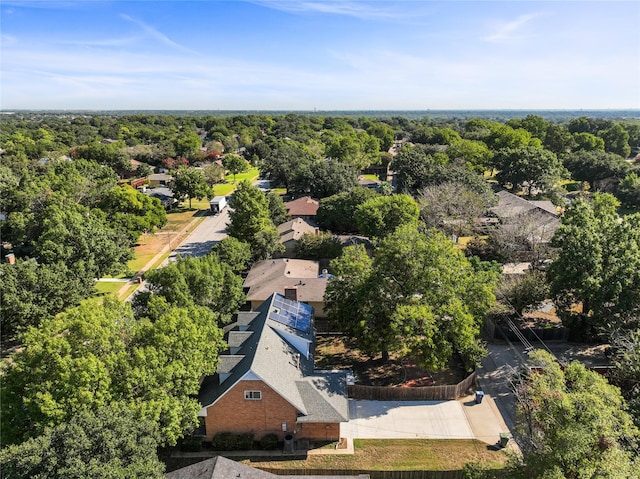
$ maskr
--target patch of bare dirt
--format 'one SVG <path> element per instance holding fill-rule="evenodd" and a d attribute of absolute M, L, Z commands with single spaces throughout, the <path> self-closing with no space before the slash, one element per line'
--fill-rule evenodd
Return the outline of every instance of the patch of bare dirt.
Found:
<path fill-rule="evenodd" d="M 416 387 L 447 384 L 456 384 L 466 377 L 464 368 L 454 360 L 451 361 L 448 368 L 438 372 L 429 372 L 419 367 L 411 358 L 391 357 L 388 361 L 384 361 L 381 356 L 372 358 L 358 349 L 353 338 L 341 335 L 317 335 L 316 340 L 316 348 L 315 367 L 320 370 L 333 369 L 339 370 L 350 369 L 353 373 L 357 384 L 373 386 L 385 386 Z"/>

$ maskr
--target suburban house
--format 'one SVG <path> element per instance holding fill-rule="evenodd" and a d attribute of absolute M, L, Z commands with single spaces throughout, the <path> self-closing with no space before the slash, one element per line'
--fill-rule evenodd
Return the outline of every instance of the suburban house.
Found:
<path fill-rule="evenodd" d="M 282 257 L 291 258 L 295 258 L 295 249 L 299 240 L 304 234 L 309 233 L 314 234 L 318 232 L 318 228 L 299 217 L 278 225 L 277 229 L 280 235 L 280 243 L 285 246 L 285 251 L 281 255 Z"/>
<path fill-rule="evenodd" d="M 158 187 L 154 188 L 145 188 L 141 191 L 148 196 L 159 199 L 164 208 L 168 210 L 174 207 L 178 202 L 173 193 L 169 188 L 165 187 Z"/>
<path fill-rule="evenodd" d="M 283 476 L 278 475 L 255 468 L 232 460 L 221 456 L 217 456 L 210 459 L 205 460 L 165 474 L 165 479 L 230 479 L 234 478 L 251 479 L 283 479 Z M 335 479 L 336 476 L 326 476 L 320 475 L 306 476 L 293 476 L 287 475 L 284 479 L 302 478 L 312 479 L 325 477 Z M 340 476 L 340 479 L 369 479 L 371 475 L 365 474 L 357 474 L 359 475 Z"/>
<path fill-rule="evenodd" d="M 329 275 L 326 270 L 322 270 L 318 261 L 280 258 L 260 261 L 254 263 L 245 280 L 243 286 L 246 296 L 246 300 L 251 304 L 251 309 L 255 310 L 275 292 L 293 300 L 305 303 L 314 308 L 316 317 L 324 318 L 324 295 Z"/>
<path fill-rule="evenodd" d="M 257 440 L 268 434 L 276 434 L 280 440 L 338 440 L 340 433 L 340 423 L 348 421 L 347 371 L 314 371 L 315 333 L 313 319 L 313 308 L 303 303 L 289 299 L 274 292 L 256 311 L 239 312 L 236 326 L 227 334 L 228 354 L 221 354 L 216 374 L 206 377 L 202 383 L 199 398 L 202 408 L 199 416 L 204 417 L 205 440 L 211 440 L 217 433 L 252 433 Z"/>
<path fill-rule="evenodd" d="M 171 175 L 164 173 L 155 173 L 148 176 L 149 185 L 153 187 L 154 186 L 165 186 L 169 184 L 174 179 Z"/>
<path fill-rule="evenodd" d="M 555 205 L 549 201 L 530 201 L 506 191 L 497 192 L 498 204 L 490 209 L 490 210 L 502 224 L 508 223 L 513 220 L 514 223 L 518 223 L 521 230 L 527 226 L 529 230 L 526 233 L 529 238 L 530 243 L 545 244 L 549 243 L 560 223 L 559 218 L 559 213 Z"/>
<path fill-rule="evenodd" d="M 319 201 L 306 196 L 285 203 L 285 207 L 287 208 L 288 215 L 292 218 L 299 218 L 310 221 L 314 221 L 319 205 Z"/>

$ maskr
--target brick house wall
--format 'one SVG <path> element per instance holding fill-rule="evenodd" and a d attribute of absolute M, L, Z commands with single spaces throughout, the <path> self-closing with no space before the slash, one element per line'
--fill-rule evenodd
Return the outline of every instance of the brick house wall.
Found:
<path fill-rule="evenodd" d="M 210 441 L 215 434 L 222 432 L 244 433 L 251 432 L 257 441 L 268 433 L 276 433 L 281 441 L 286 434 L 282 429 L 282 422 L 286 423 L 287 432 L 294 431 L 296 427 L 297 410 L 288 402 L 263 382 L 258 380 L 241 380 L 213 405 L 207 408 L 207 414 L 205 418 L 206 434 L 206 440 Z M 261 400 L 246 400 L 244 391 L 261 391 Z"/>

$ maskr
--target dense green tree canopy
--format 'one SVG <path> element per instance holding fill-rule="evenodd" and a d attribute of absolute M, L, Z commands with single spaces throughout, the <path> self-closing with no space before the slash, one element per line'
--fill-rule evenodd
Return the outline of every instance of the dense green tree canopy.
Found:
<path fill-rule="evenodd" d="M 596 189 L 598 181 L 609 178 L 624 178 L 630 167 L 623 158 L 616 154 L 599 151 L 578 151 L 567 156 L 564 160 L 564 165 L 571 174 L 572 178 L 579 181 L 587 181 L 592 189 Z"/>
<path fill-rule="evenodd" d="M 605 378 L 596 372 L 588 370 L 577 360 L 563 367 L 546 351 L 538 350 L 530 354 L 530 363 L 538 369 L 530 372 L 515 388 L 518 408 L 518 443 L 522 452 L 522 462 L 512 472 L 510 477 L 523 478 L 575 479 L 610 478 L 630 479 L 636 477 L 640 464 L 633 448 L 637 446 L 638 432 L 625 409 L 625 404 L 618 388 L 610 385 Z"/>
<path fill-rule="evenodd" d="M 25 332 L 29 326 L 38 326 L 42 320 L 53 316 L 69 307 L 78 305 L 80 301 L 89 297 L 95 292 L 93 275 L 82 269 L 80 265 L 68 265 L 62 262 L 57 262 L 49 264 L 39 264 L 33 259 L 17 259 L 14 265 L 6 263 L 0 264 L 0 289 L 2 293 L 2 299 L 0 303 L 2 334 L 4 339 L 11 339 L 18 333 Z"/>
<path fill-rule="evenodd" d="M 637 173 L 633 172 L 624 177 L 620 183 L 617 194 L 618 197 L 625 206 L 636 208 L 640 207 L 640 178 Z"/>
<path fill-rule="evenodd" d="M 269 209 L 269 214 L 271 219 L 276 226 L 281 224 L 289 220 L 287 209 L 281 196 L 274 190 L 268 190 L 265 194 L 268 201 Z"/>
<path fill-rule="evenodd" d="M 299 169 L 288 191 L 296 196 L 311 196 L 315 198 L 322 198 L 345 192 L 358 185 L 356 170 L 352 167 L 333 159 L 326 160 L 317 160 L 306 166 Z"/>
<path fill-rule="evenodd" d="M 390 166 L 396 173 L 397 190 L 401 192 L 408 192 L 413 193 L 427 185 L 430 173 L 438 166 L 446 165 L 450 160 L 445 154 L 431 148 L 404 146 L 401 150 L 394 158 Z"/>
<path fill-rule="evenodd" d="M 344 249 L 342 255 L 331 262 L 331 271 L 335 276 L 329 280 L 325 297 L 327 312 L 346 332 L 354 337 L 362 350 L 373 355 L 382 353 L 383 357 L 392 352 L 411 356 L 425 368 L 434 370 L 444 367 L 454 352 L 460 352 L 469 365 L 473 365 L 482 357 L 483 349 L 478 338 L 483 316 L 495 299 L 492 291 L 498 276 L 488 271 L 476 272 L 464 256 L 447 237 L 435 230 L 420 233 L 413 224 L 401 227 L 380 241 L 371 260 L 362 246 L 351 246 Z"/>
<path fill-rule="evenodd" d="M 167 223 L 166 211 L 159 200 L 139 192 L 135 189 L 128 185 L 113 187 L 105 196 L 99 204 L 100 209 L 106 212 L 108 221 L 114 226 L 125 232 L 130 238 L 133 244 L 143 232 L 154 232 L 155 228 L 160 228 Z"/>
<path fill-rule="evenodd" d="M 17 442 L 42 434 L 45 429 L 68 422 L 73 415 L 87 408 L 94 409 L 115 404 L 130 409 L 137 417 L 146 418 L 159 425 L 162 444 L 174 444 L 185 432 L 197 426 L 197 414 L 201 406 L 194 397 L 199 392 L 199 378 L 215 371 L 219 351 L 225 347 L 213 312 L 201 307 L 179 308 L 168 304 L 161 298 L 156 298 L 150 308 L 152 318 L 135 319 L 129 305 L 106 299 L 101 308 L 85 304 L 42 322 L 41 327 L 30 329 L 24 336 L 24 348 L 13 356 L 2 382 L 2 444 Z"/>
<path fill-rule="evenodd" d="M 249 266 L 251 262 L 251 254 L 250 245 L 233 237 L 228 236 L 214 246 L 211 253 L 218 256 L 220 262 L 227 264 L 235 273 L 240 273 L 246 270 Z"/>
<path fill-rule="evenodd" d="M 357 233 L 359 230 L 356 220 L 356 211 L 359 205 L 377 196 L 375 191 L 371 189 L 362 187 L 355 187 L 348 191 L 324 198 L 320 200 L 318 210 L 316 216 L 316 220 L 321 228 L 336 233 Z"/>
<path fill-rule="evenodd" d="M 582 312 L 576 319 L 581 320 L 581 328 L 585 334 L 610 333 L 640 311 L 640 214 L 629 215 L 620 219 L 616 212 L 617 200 L 609 194 L 596 194 L 592 202 L 581 199 L 574 201 L 567 209 L 561 220 L 561 224 L 551 243 L 560 250 L 557 257 L 548 270 L 552 292 L 558 304 L 569 312 L 574 312 L 573 304 L 580 304 Z"/>
<path fill-rule="evenodd" d="M 229 212 L 230 222 L 226 228 L 229 235 L 250 244 L 253 259 L 258 260 L 270 258 L 275 253 L 283 251 L 284 247 L 279 241 L 279 234 L 270 216 L 269 202 L 264 193 L 257 187 L 245 180 L 240 182 L 230 202 L 231 211 Z"/>
<path fill-rule="evenodd" d="M 340 255 L 342 248 L 340 241 L 336 236 L 328 232 L 321 232 L 317 233 L 306 233 L 300 237 L 296 245 L 295 252 L 297 258 L 313 260 L 330 259 L 336 258 Z"/>
<path fill-rule="evenodd" d="M 218 315 L 219 321 L 223 323 L 230 322 L 232 314 L 236 313 L 240 306 L 244 301 L 241 277 L 235 273 L 233 267 L 223 262 L 216 253 L 197 258 L 188 257 L 180 258 L 164 267 L 146 272 L 145 277 L 149 292 L 154 296 L 161 296 L 166 299 L 168 303 L 181 307 L 188 307 L 194 305 L 205 306 Z M 148 306 L 149 295 L 143 295 L 136 302 L 136 308 L 144 308 Z M 223 248 L 228 251 L 228 241 Z"/>
<path fill-rule="evenodd" d="M 562 162 L 550 151 L 535 147 L 525 147 L 523 148 L 509 148 L 501 150 L 497 153 L 494 160 L 499 171 L 496 178 L 501 185 L 511 185 L 514 190 L 524 188 L 529 196 L 535 190 L 547 188 L 560 178 L 566 175 Z"/>
<path fill-rule="evenodd" d="M 350 130 L 344 134 L 325 134 L 325 140 L 326 148 L 325 153 L 327 157 L 336 159 L 350 166 L 358 171 L 363 170 L 371 164 L 377 161 L 380 150 L 380 143 L 377 137 L 370 135 L 365 131 Z"/>
<path fill-rule="evenodd" d="M 357 207 L 355 214 L 355 218 L 359 231 L 364 235 L 373 238 L 381 238 L 391 233 L 401 226 L 406 225 L 417 225 L 420 212 L 419 206 L 411 196 L 402 194 L 387 196 L 377 196 L 368 200 Z"/>
<path fill-rule="evenodd" d="M 123 407 L 106 406 L 94 410 L 84 409 L 71 416 L 69 421 L 48 429 L 40 436 L 30 439 L 19 445 L 10 446 L 0 451 L 0 468 L 5 479 L 112 479 L 163 478 L 164 464 L 158 460 L 157 451 L 159 437 L 158 426 L 152 421 L 135 417 L 131 411 Z"/>

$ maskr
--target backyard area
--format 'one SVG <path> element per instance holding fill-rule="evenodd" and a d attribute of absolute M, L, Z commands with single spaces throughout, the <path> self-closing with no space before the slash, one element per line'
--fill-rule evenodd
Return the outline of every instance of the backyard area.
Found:
<path fill-rule="evenodd" d="M 306 458 L 294 459 L 283 457 L 257 458 L 245 458 L 241 462 L 261 469 L 280 470 L 286 469 L 309 470 L 313 469 L 332 470 L 364 471 L 369 470 L 459 470 L 468 462 L 478 462 L 489 468 L 502 468 L 506 460 L 505 453 L 477 440 L 411 440 L 389 439 L 385 440 L 365 439 L 360 440 L 356 439 L 354 443 L 355 451 L 354 455 L 310 455 Z"/>
<path fill-rule="evenodd" d="M 372 358 L 358 349 L 353 338 L 342 335 L 318 335 L 316 339 L 316 360 L 315 367 L 320 370 L 329 369 L 348 369 L 352 370 L 357 384 L 372 386 L 388 386 L 409 387 L 456 384 L 464 379 L 466 375 L 464 368 L 454 360 L 450 361 L 449 366 L 442 371 L 426 371 L 418 366 L 409 358 L 403 358 L 392 355 L 389 361 L 383 361 L 380 356 Z"/>

